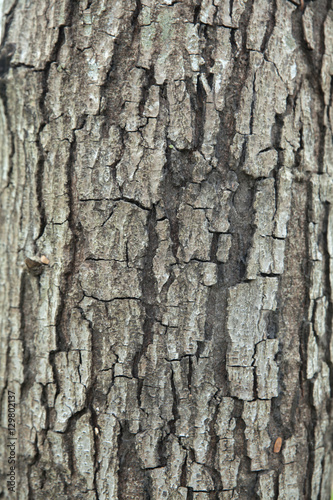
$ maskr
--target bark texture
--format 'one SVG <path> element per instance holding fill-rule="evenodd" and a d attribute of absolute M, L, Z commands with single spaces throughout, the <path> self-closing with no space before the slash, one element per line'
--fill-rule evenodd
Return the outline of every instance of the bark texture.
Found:
<path fill-rule="evenodd" d="M 8 0 L 2 3 L 0 68 L 1 248 L 0 278 L 1 330 L 1 497 L 14 498 L 6 487 L 7 390 L 15 391 L 18 442 L 17 499 L 141 500 L 146 499 L 198 500 L 295 499 L 328 500 L 332 470 L 332 407 L 330 397 L 333 378 L 332 296 L 333 276 L 333 161 L 332 133 L 333 13 L 330 0 L 306 1 L 304 12 L 289 0 L 61 0 Z M 51 262 L 31 267 L 43 254 Z"/>

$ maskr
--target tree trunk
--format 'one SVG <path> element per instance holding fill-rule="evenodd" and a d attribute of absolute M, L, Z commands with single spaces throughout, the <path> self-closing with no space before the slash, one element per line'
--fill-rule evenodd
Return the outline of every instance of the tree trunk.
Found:
<path fill-rule="evenodd" d="M 328 0 L 300 3 L 283 0 L 79 0 L 9 0 L 2 3 L 1 98 L 1 322 L 1 497 L 14 499 L 226 500 L 237 499 L 329 499 L 332 470 L 332 408 L 330 396 L 333 379 L 332 295 L 333 279 L 333 156 L 332 135 L 333 11 Z"/>

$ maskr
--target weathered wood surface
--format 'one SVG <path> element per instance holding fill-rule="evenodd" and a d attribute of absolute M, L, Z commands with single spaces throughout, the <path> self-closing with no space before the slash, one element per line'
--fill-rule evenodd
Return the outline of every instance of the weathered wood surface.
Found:
<path fill-rule="evenodd" d="M 0 270 L 2 431 L 6 428 L 7 389 L 14 391 L 17 398 L 18 450 L 17 499 L 194 499 L 247 500 L 328 499 L 332 469 L 332 408 L 330 398 L 332 376 L 333 196 L 332 101 L 333 49 L 333 12 L 329 0 L 306 1 L 304 13 L 289 0 L 127 0 L 101 1 L 9 0 L 2 3 L 0 70 L 1 246 Z M 6 432 L 1 433 L 1 495 L 13 499 L 6 489 Z M 38 277 L 26 271 L 25 258 L 37 259 L 44 255 L 50 260 Z"/>

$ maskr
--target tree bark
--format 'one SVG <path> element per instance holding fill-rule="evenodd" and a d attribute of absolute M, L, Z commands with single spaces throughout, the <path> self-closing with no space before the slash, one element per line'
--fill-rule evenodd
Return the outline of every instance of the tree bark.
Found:
<path fill-rule="evenodd" d="M 332 134 L 333 14 L 329 0 L 306 1 L 304 9 L 287 0 L 79 0 L 9 0 L 2 5 L 0 69 L 1 175 L 1 426 L 1 497 L 24 499 L 170 499 L 174 500 L 329 499 L 332 470 L 332 406 L 330 398 L 333 378 L 332 296 L 333 278 L 333 157 Z M 8 488 L 9 418 L 15 419 L 15 493 Z"/>

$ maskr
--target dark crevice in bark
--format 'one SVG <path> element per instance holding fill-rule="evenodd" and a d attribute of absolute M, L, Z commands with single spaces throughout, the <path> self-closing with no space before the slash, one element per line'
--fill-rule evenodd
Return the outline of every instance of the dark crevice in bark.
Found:
<path fill-rule="evenodd" d="M 330 81 L 330 92 L 329 101 L 326 112 L 327 112 L 327 114 L 326 118 L 328 122 L 330 125 L 331 132 L 332 132 L 333 124 L 331 123 L 330 112 L 329 112 L 333 104 L 333 76 L 331 76 Z"/>
<path fill-rule="evenodd" d="M 145 69 L 145 81 L 142 86 L 141 88 L 141 92 L 142 96 L 139 105 L 139 112 L 140 116 L 144 116 L 143 115 L 144 108 L 148 98 L 150 89 L 152 86 L 156 85 L 156 81 L 154 76 L 154 72 L 153 68 L 148 68 L 150 69 Z"/>
<path fill-rule="evenodd" d="M 156 303 L 157 289 L 157 283 L 155 275 L 153 271 L 153 262 L 158 245 L 158 238 L 156 230 L 156 207 L 154 205 L 149 213 L 147 221 L 148 239 L 148 243 L 144 259 L 141 284 L 142 292 L 141 300 L 144 308 L 143 337 L 142 347 L 136 352 L 133 359 L 132 374 L 134 378 L 139 378 L 139 367 L 140 361 L 147 351 L 149 345 L 153 342 L 154 330 L 154 325 L 156 320 L 160 320 L 159 315 L 159 309 Z M 141 392 L 139 385 L 138 390 L 138 400 L 140 403 L 141 397 Z"/>
<path fill-rule="evenodd" d="M 295 170 L 298 171 L 296 170 L 300 171 L 301 170 L 302 158 L 302 154 L 304 150 L 303 130 L 303 125 L 301 125 L 299 131 L 299 143 L 300 143 L 299 147 L 295 153 Z"/>
<path fill-rule="evenodd" d="M 189 487 L 187 487 L 187 495 L 186 500 L 193 500 L 194 497 L 193 488 Z"/>
<path fill-rule="evenodd" d="M 270 7 L 270 11 L 269 20 L 267 24 L 265 33 L 260 49 L 263 54 L 266 50 L 272 34 L 276 23 L 277 1 L 278 0 L 274 0 L 271 2 L 269 2 Z"/>
<path fill-rule="evenodd" d="M 34 500 L 33 487 L 32 489 L 31 480 L 32 470 L 36 464 L 38 464 L 39 461 L 41 457 L 38 447 L 38 439 L 37 432 L 35 438 L 34 442 L 35 454 L 31 461 L 29 462 L 27 467 L 28 471 L 27 478 L 28 476 L 28 500 Z M 41 490 L 43 487 L 44 482 L 45 484 L 45 472 L 43 469 L 41 475 L 42 479 L 41 483 Z"/>
<path fill-rule="evenodd" d="M 171 364 L 171 373 L 170 378 L 171 388 L 173 399 L 172 409 L 173 419 L 168 422 L 169 430 L 170 428 L 170 433 L 176 435 L 176 425 L 177 419 L 178 421 L 180 417 L 178 409 L 179 400 L 177 394 L 176 388 L 174 380 L 174 373 Z"/>
<path fill-rule="evenodd" d="M 325 337 L 320 339 L 321 349 L 323 349 L 325 361 L 329 367 L 330 371 L 330 383 L 331 391 L 333 388 L 333 361 L 331 358 L 330 346 L 332 345 L 332 339 L 333 331 L 332 333 L 333 315 L 333 304 L 331 300 L 332 294 L 331 280 L 330 277 L 332 266 L 332 260 L 330 257 L 328 249 L 329 243 L 328 239 L 329 237 L 328 230 L 329 232 L 329 221 L 331 208 L 331 204 L 327 203 L 324 204 L 325 214 L 323 222 L 322 240 L 323 248 L 323 256 L 325 264 L 325 271 L 324 294 L 327 299 L 327 308 L 325 322 Z M 332 415 L 332 398 L 327 398 L 327 414 Z"/>
<path fill-rule="evenodd" d="M 204 64 L 200 68 L 200 72 L 205 74 L 208 82 L 215 76 L 211 72 L 215 62 L 213 55 L 217 45 L 217 26 L 213 26 L 207 25 L 205 28 L 205 39 L 206 43 L 203 49 Z"/>
<path fill-rule="evenodd" d="M 240 461 L 237 484 L 237 491 L 241 498 L 256 498 L 255 488 L 256 486 L 256 474 L 251 472 L 251 460 L 247 455 L 247 442 L 245 434 L 246 425 L 242 417 L 244 405 L 243 401 L 234 398 L 234 408 L 232 416 L 236 421 L 236 426 L 234 430 L 235 445 L 234 448 L 235 457 L 240 457 Z"/>
<path fill-rule="evenodd" d="M 252 472 L 255 474 L 255 483 L 254 487 L 253 500 L 261 500 L 261 499 L 258 493 L 257 487 L 259 483 L 259 471 Z"/>
<path fill-rule="evenodd" d="M 227 364 L 226 357 L 227 355 L 228 341 L 227 337 L 224 333 L 226 329 L 227 314 L 226 313 L 227 291 L 222 289 L 223 275 L 225 271 L 225 265 L 218 265 L 218 275 L 216 301 L 218 305 L 215 310 L 215 319 L 216 323 L 213 330 L 214 347 L 212 363 L 214 364 L 215 382 L 222 392 L 223 397 L 227 395 L 228 380 L 227 371 Z M 205 342 L 198 342 L 198 348 L 196 354 L 197 358 L 201 357 L 205 347 Z"/>
<path fill-rule="evenodd" d="M 177 253 L 180 244 L 179 239 L 179 227 L 177 213 L 180 201 L 179 198 L 179 189 L 181 181 L 181 172 L 177 173 L 177 166 L 176 159 L 173 153 L 173 149 L 170 148 L 171 145 L 168 141 L 166 151 L 166 162 L 163 168 L 162 192 L 162 196 L 165 212 L 170 225 L 170 235 L 172 242 L 172 251 L 177 263 L 178 261 Z M 182 169 L 181 165 L 178 166 Z"/>
<path fill-rule="evenodd" d="M 9 70 L 11 66 L 11 60 L 14 54 L 16 49 L 16 45 L 12 43 L 5 43 L 1 49 L 0 52 L 0 82 L 4 82 Z M 0 86 L 0 93 L 1 97 L 5 97 L 5 95 L 3 95 L 3 90 Z"/>
<path fill-rule="evenodd" d="M 94 450 L 94 478 L 93 482 L 96 496 L 96 500 L 99 498 L 98 492 L 97 481 L 97 475 L 100 469 L 99 453 L 100 447 L 100 428 L 98 424 L 97 414 L 92 405 L 90 403 L 91 417 L 91 425 L 93 430 Z M 94 398 L 93 393 L 91 399 Z"/>
<path fill-rule="evenodd" d="M 24 379 L 21 385 L 20 403 L 24 401 L 26 395 L 34 384 L 35 372 L 34 364 L 36 363 L 35 356 L 34 336 L 35 328 L 34 322 L 35 314 L 35 310 L 34 306 L 35 302 L 35 291 L 36 285 L 35 281 L 39 278 L 34 276 L 29 275 L 25 272 L 22 273 L 21 281 L 20 296 L 19 309 L 21 313 L 20 324 L 20 338 L 22 342 L 23 354 L 23 369 Z"/>
<path fill-rule="evenodd" d="M 320 97 L 321 105 L 317 115 L 318 126 L 319 134 L 317 158 L 318 166 L 318 174 L 324 173 L 325 144 L 326 138 L 327 127 L 325 123 L 326 119 L 325 115 L 326 111 L 325 98 L 321 86 L 317 89 L 317 95 Z"/>
<path fill-rule="evenodd" d="M 40 215 L 40 228 L 39 233 L 37 239 L 39 239 L 43 234 L 47 223 L 45 211 L 43 192 L 43 179 L 44 165 L 45 159 L 41 155 L 38 161 L 36 169 L 37 170 L 36 175 L 36 189 L 38 200 L 38 207 Z M 37 246 L 35 241 L 35 251 L 37 251 Z"/>
<path fill-rule="evenodd" d="M 125 196 L 120 197 L 122 198 L 113 198 L 114 203 L 115 202 L 118 201 L 122 201 L 135 205 L 139 208 L 148 212 L 149 208 L 143 205 L 138 201 L 127 197 Z"/>
<path fill-rule="evenodd" d="M 182 469 L 180 479 L 180 486 L 182 487 L 186 487 L 187 483 L 187 467 L 188 453 L 186 452 L 185 458 L 183 463 L 182 465 Z"/>
<path fill-rule="evenodd" d="M 49 362 L 52 369 L 53 378 L 53 382 L 54 382 L 56 386 L 56 390 L 54 398 L 54 402 L 60 392 L 60 388 L 61 386 L 57 371 L 55 362 L 55 358 L 57 351 L 50 351 L 49 356 Z M 52 409 L 50 409 L 50 414 L 52 413 Z"/>
<path fill-rule="evenodd" d="M 188 384 L 189 392 L 191 395 L 192 387 L 192 382 L 193 368 L 193 364 L 192 357 L 190 356 L 188 356 L 188 364 L 189 362 L 188 369 Z"/>
<path fill-rule="evenodd" d="M 102 299 L 89 294 L 83 293 L 83 297 L 87 297 L 102 303 L 107 304 L 116 301 L 121 301 L 134 300 L 138 301 L 141 300 L 137 297 L 129 296 L 122 297 L 120 296 L 118 297 L 114 297 L 111 299 Z M 86 259 L 86 260 L 94 262 L 95 261 L 99 261 L 104 259 Z M 122 261 L 117 261 L 111 260 L 111 262 L 124 262 Z"/>
<path fill-rule="evenodd" d="M 50 409 L 51 409 L 48 404 L 47 392 L 48 388 L 48 384 L 44 385 L 45 384 L 39 384 L 42 386 L 41 403 L 45 410 L 45 416 L 46 414 L 45 420 L 45 424 L 44 428 L 41 432 L 41 441 L 43 445 L 50 427 L 50 419 L 51 421 Z"/>
<path fill-rule="evenodd" d="M 204 137 L 205 116 L 206 106 L 206 94 L 204 89 L 199 74 L 197 80 L 197 92 L 194 91 L 192 81 L 187 77 L 186 84 L 187 90 L 190 96 L 191 106 L 192 110 L 194 110 L 194 122 L 192 126 L 194 130 L 193 139 L 193 150 L 200 150 Z"/>
<path fill-rule="evenodd" d="M 254 398 L 258 400 L 259 399 L 258 386 L 258 375 L 257 370 L 255 365 L 255 361 L 256 361 L 255 357 L 257 353 L 257 345 L 258 345 L 257 343 L 254 347 L 254 351 L 252 357 L 252 361 L 251 365 L 253 368 L 253 390 Z"/>
<path fill-rule="evenodd" d="M 196 25 L 199 21 L 200 12 L 201 8 L 201 4 L 197 4 L 194 9 L 193 20 L 193 24 Z"/>
<path fill-rule="evenodd" d="M 276 339 L 278 334 L 279 328 L 279 312 L 278 314 L 279 309 L 279 305 L 278 304 L 276 311 L 271 311 L 267 314 L 266 319 L 266 326 L 267 338 L 270 339 Z"/>
<path fill-rule="evenodd" d="M 129 429 L 129 423 L 125 421 L 120 424 L 120 430 L 118 436 L 118 451 L 117 453 L 119 466 L 118 473 L 118 500 L 131 500 L 135 498 L 139 498 L 144 500 L 148 500 L 151 496 L 150 491 L 151 490 L 149 477 L 143 469 L 136 451 L 135 434 L 131 433 Z"/>
<path fill-rule="evenodd" d="M 305 498 L 311 498 L 311 490 L 313 477 L 314 473 L 315 459 L 315 429 L 318 422 L 318 418 L 316 409 L 314 405 L 313 396 L 313 381 L 307 384 L 311 386 L 307 397 L 307 401 L 310 406 L 311 413 L 311 417 L 306 429 L 307 431 L 307 440 L 309 451 L 308 459 L 306 466 L 306 472 L 304 484 L 304 488 Z"/>
<path fill-rule="evenodd" d="M 229 254 L 228 266 L 225 266 L 224 283 L 227 287 L 233 286 L 245 279 L 246 265 L 253 239 L 255 229 L 253 221 L 254 219 L 254 211 L 253 206 L 255 191 L 255 181 L 244 173 L 240 171 L 238 178 L 239 185 L 237 191 L 234 193 L 229 216 L 230 225 L 232 233 L 232 245 Z"/>
<path fill-rule="evenodd" d="M 144 380 L 135 375 L 134 370 L 133 373 L 133 377 L 138 378 L 137 387 L 137 397 L 138 407 L 141 408 L 141 397 L 143 388 L 143 384 Z M 133 363 L 134 367 L 135 368 L 137 369 L 136 363 L 137 365 L 137 359 L 139 359 L 139 353 L 137 353 L 133 359 Z"/>
<path fill-rule="evenodd" d="M 321 497 L 323 497 L 323 495 L 324 491 L 322 490 L 323 474 L 323 466 L 325 457 L 322 457 L 322 459 L 320 463 L 320 467 L 321 471 L 319 485 L 319 495 L 321 492 Z M 331 492 L 326 491 L 327 494 L 330 494 Z"/>
<path fill-rule="evenodd" d="M 0 396 L 0 402 L 1 408 L 4 408 L 5 400 L 8 399 L 8 391 L 7 393 L 8 387 L 8 377 L 6 376 Z M 6 369 L 10 364 L 10 346 L 8 340 L 7 341 L 7 346 L 5 355 L 5 359 L 6 359 L 5 363 Z M 3 475 L 1 471 L 0 473 L 0 480 L 2 476 Z M 8 370 L 6 370 L 7 374 Z M 21 286 L 22 288 L 22 283 Z"/>
<path fill-rule="evenodd" d="M 80 420 L 82 416 L 89 412 L 89 408 L 88 407 L 89 405 L 86 401 L 86 403 L 82 409 L 72 414 L 69 418 L 66 425 L 66 429 L 64 430 L 63 434 L 65 438 L 69 436 L 73 439 L 74 432 L 76 424 L 76 422 Z M 72 458 L 74 462 L 74 446 L 72 450 L 73 455 Z M 74 464 L 72 468 L 71 466 L 71 470 L 74 472 L 75 468 Z"/>
<path fill-rule="evenodd" d="M 222 491 L 222 480 L 221 473 L 216 466 L 216 461 L 218 449 L 220 438 L 217 434 L 215 429 L 215 425 L 217 420 L 219 407 L 216 400 L 212 403 L 215 404 L 215 409 L 214 414 L 209 424 L 209 434 L 210 438 L 209 449 L 209 457 L 207 461 L 210 464 L 209 471 L 214 483 L 214 492 L 216 493 Z"/>
<path fill-rule="evenodd" d="M 140 0 L 136 0 L 136 6 L 131 20 L 131 24 L 132 26 L 136 26 L 138 22 L 138 18 L 140 14 L 142 7 L 141 1 Z"/>
<path fill-rule="evenodd" d="M 168 463 L 167 444 L 169 434 L 164 434 L 162 430 L 162 435 L 158 443 L 157 447 L 157 451 L 159 459 L 159 467 L 166 467 Z"/>
<path fill-rule="evenodd" d="M 127 196 L 120 196 L 122 197 L 113 198 L 115 197 L 109 198 L 80 198 L 78 201 L 83 203 L 93 201 L 97 202 L 108 201 L 115 204 L 116 206 L 116 202 L 121 201 L 134 205 L 143 210 L 148 211 L 149 211 L 149 208 L 143 205 L 138 201 L 134 199 L 126 197 Z M 112 210 L 111 212 L 104 222 L 103 222 L 101 226 L 105 225 L 106 223 L 112 215 Z"/>
<path fill-rule="evenodd" d="M 212 238 L 212 240 L 210 252 L 210 262 L 212 262 L 216 264 L 218 264 L 217 258 L 216 256 L 217 252 L 219 235 L 221 233 L 214 232 Z"/>
<path fill-rule="evenodd" d="M 229 0 L 229 14 L 231 18 L 232 16 L 233 10 L 234 0 Z"/>
<path fill-rule="evenodd" d="M 202 78 L 205 78 L 211 89 L 214 75 L 211 72 L 215 62 L 212 55 L 215 47 L 216 47 L 216 27 L 200 24 L 199 29 L 199 35 L 201 40 L 204 41 L 203 54 L 203 62 L 200 63 L 200 72 L 197 78 L 196 90 L 194 89 L 192 80 L 188 76 L 186 79 L 186 86 L 190 97 L 191 107 L 194 112 L 194 123 L 192 123 L 193 135 L 193 139 L 192 150 L 200 150 L 203 145 L 206 116 L 206 100 L 207 98 L 206 91 L 202 82 Z"/>
<path fill-rule="evenodd" d="M 164 284 L 160 293 L 161 314 L 162 317 L 167 308 L 166 303 L 167 305 L 167 300 L 168 294 L 170 287 L 175 280 L 175 275 L 172 266 L 170 266 L 169 269 L 169 276 L 165 284 Z"/>
<path fill-rule="evenodd" d="M 294 107 L 292 101 L 291 96 L 288 96 L 286 110 L 284 114 L 275 114 L 275 122 L 272 128 L 272 143 L 274 148 L 277 152 L 278 157 L 277 162 L 276 168 L 274 170 L 275 175 L 279 169 L 283 166 L 284 162 L 284 155 L 283 151 L 281 147 L 281 141 L 284 124 L 285 117 L 289 115 Z M 276 193 L 277 195 L 277 190 L 275 186 Z"/>
<path fill-rule="evenodd" d="M 253 133 L 253 129 L 254 113 L 257 99 L 256 86 L 256 73 L 254 73 L 254 75 L 252 85 L 252 98 L 250 114 L 249 130 L 251 136 Z M 245 147 L 247 147 L 247 141 L 245 141 Z"/>

